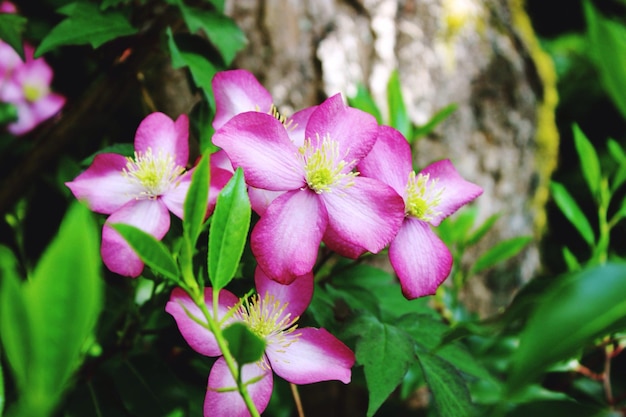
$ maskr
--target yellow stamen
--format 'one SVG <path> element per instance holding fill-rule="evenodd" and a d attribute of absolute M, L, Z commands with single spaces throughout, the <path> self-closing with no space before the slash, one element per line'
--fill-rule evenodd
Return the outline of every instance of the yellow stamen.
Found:
<path fill-rule="evenodd" d="M 415 172 L 410 172 L 409 179 L 406 188 L 407 194 L 406 211 L 406 215 L 412 216 L 427 222 L 431 221 L 437 216 L 442 213 L 435 209 L 440 204 L 442 194 L 445 188 L 437 187 L 438 179 L 430 179 L 429 174 L 421 174 L 416 175 Z"/>
<path fill-rule="evenodd" d="M 139 152 L 134 152 L 134 158 L 128 157 L 126 166 L 123 170 L 122 175 L 126 177 L 129 182 L 138 184 L 145 190 L 135 197 L 139 199 L 145 198 L 150 199 L 155 199 L 169 189 L 178 185 L 180 176 L 185 171 L 184 167 L 177 165 L 173 157 L 170 153 L 165 154 L 160 150 L 155 156 L 150 147 L 143 154 Z"/>
<path fill-rule="evenodd" d="M 354 185 L 354 179 L 360 173 L 349 171 L 356 161 L 346 162 L 341 155 L 338 142 L 333 140 L 327 135 L 322 139 L 316 134 L 317 146 L 313 146 L 310 139 L 305 140 L 304 145 L 298 149 L 305 166 L 305 178 L 309 188 L 319 194 L 323 192 L 330 192 L 339 188 L 347 188 Z"/>

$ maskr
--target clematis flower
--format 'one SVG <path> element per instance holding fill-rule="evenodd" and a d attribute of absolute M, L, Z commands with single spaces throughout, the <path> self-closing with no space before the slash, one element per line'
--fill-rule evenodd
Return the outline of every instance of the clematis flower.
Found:
<path fill-rule="evenodd" d="M 293 384 L 306 384 L 330 380 L 338 380 L 348 384 L 351 379 L 351 368 L 355 361 L 354 353 L 325 329 L 307 328 L 297 328 L 297 321 L 310 302 L 313 292 L 313 275 L 309 274 L 298 278 L 290 285 L 283 285 L 269 279 L 258 267 L 255 274 L 256 295 L 240 304 L 238 297 L 226 290 L 221 290 L 219 296 L 218 315 L 221 319 L 234 306 L 239 305 L 233 315 L 223 323 L 224 328 L 237 320 L 249 326 L 250 330 L 266 341 L 266 349 L 263 357 L 259 362 L 243 365 L 242 378 L 243 382 L 254 381 L 247 385 L 251 397 L 259 412 L 263 412 L 269 401 L 273 387 L 273 373 Z M 183 337 L 192 348 L 203 355 L 214 357 L 221 356 L 221 352 L 212 333 L 199 323 L 207 323 L 201 311 L 183 290 L 175 288 L 166 306 L 166 311 L 173 316 Z M 210 372 L 204 406 L 204 415 L 214 417 L 246 417 L 250 415 L 224 359 L 220 357 L 214 364 Z M 211 288 L 205 288 L 204 297 L 208 310 L 213 311 Z"/>
<path fill-rule="evenodd" d="M 435 293 L 439 285 L 447 278 L 452 266 L 452 257 L 449 250 L 430 227 L 437 226 L 447 217 L 480 195 L 483 190 L 478 186 L 463 179 L 449 160 L 438 161 L 428 166 L 417 174 L 413 170 L 410 146 L 401 133 L 391 127 L 381 126 L 379 137 L 371 152 L 357 165 L 363 175 L 377 178 L 393 187 L 403 198 L 405 203 L 403 210 L 404 220 L 395 238 L 391 243 L 389 249 L 389 259 L 399 279 L 405 297 L 411 299 Z"/>
<path fill-rule="evenodd" d="M 0 101 L 13 104 L 17 108 L 18 120 L 8 125 L 8 131 L 15 135 L 22 135 L 34 129 L 37 125 L 53 116 L 62 108 L 65 103 L 64 97 L 50 90 L 53 73 L 52 69 L 43 58 L 33 59 L 34 48 L 28 44 L 24 44 L 25 62 L 23 62 L 17 53 L 7 44 L 0 41 L 0 91 Z"/>
<path fill-rule="evenodd" d="M 245 112 L 254 111 L 271 115 L 283 124 L 291 141 L 299 147 L 304 143 L 305 127 L 308 119 L 317 106 L 310 107 L 297 112 L 288 117 L 280 114 L 273 103 L 271 95 L 249 71 L 240 69 L 219 72 L 214 76 L 212 83 L 216 104 L 216 114 L 213 121 L 213 127 L 217 130 L 234 116 Z M 273 200 L 283 193 L 283 191 L 272 191 L 249 186 L 248 191 L 252 208 L 257 214 L 262 215 Z"/>
<path fill-rule="evenodd" d="M 403 219 L 403 202 L 401 197 L 390 187 L 375 179 L 362 177 L 352 169 L 373 148 L 378 132 L 377 122 L 371 115 L 345 105 L 339 94 L 326 100 L 311 112 L 306 123 L 302 143 L 291 139 L 284 124 L 271 115 L 258 112 L 245 112 L 235 116 L 214 133 L 213 142 L 225 151 L 235 167 L 242 167 L 249 186 L 282 193 L 271 202 L 252 231 L 251 248 L 259 264 L 269 277 L 282 283 L 289 283 L 296 277 L 310 272 L 314 265 L 322 239 L 358 245 L 371 252 L 375 253 L 383 249 L 395 235 Z"/>
<path fill-rule="evenodd" d="M 188 117 L 182 114 L 175 122 L 165 114 L 156 112 L 149 115 L 140 123 L 135 136 L 135 153 L 133 158 L 113 153 L 98 154 L 89 168 L 72 181 L 66 184 L 78 199 L 85 200 L 93 211 L 109 215 L 103 229 L 101 251 L 104 263 L 112 272 L 135 278 L 141 274 L 144 264 L 122 237 L 110 225 L 116 223 L 131 224 L 161 240 L 170 227 L 170 211 L 179 218 L 183 218 L 183 205 L 191 180 L 193 169 L 185 171 L 188 158 Z M 210 210 L 214 207 L 217 196 L 232 174 L 225 170 L 211 167 L 211 187 L 209 192 Z"/>

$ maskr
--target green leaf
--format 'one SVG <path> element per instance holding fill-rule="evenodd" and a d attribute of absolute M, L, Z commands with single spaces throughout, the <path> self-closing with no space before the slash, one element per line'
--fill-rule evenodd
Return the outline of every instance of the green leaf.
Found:
<path fill-rule="evenodd" d="M 69 209 L 61 225 L 57 236 L 46 250 L 38 263 L 28 284 L 23 287 L 29 310 L 33 333 L 33 340 L 38 341 L 33 347 L 29 392 L 37 402 L 44 395 L 61 394 L 63 388 L 77 365 L 87 340 L 92 336 L 102 306 L 104 293 L 102 280 L 99 229 L 90 211 L 83 204 L 74 203 Z"/>
<path fill-rule="evenodd" d="M 204 155 L 197 164 L 192 175 L 190 185 L 184 203 L 183 229 L 185 238 L 191 246 L 195 246 L 207 213 L 210 182 L 210 167 L 209 163 L 210 159 L 209 155 Z"/>
<path fill-rule="evenodd" d="M 611 332 L 622 330 L 614 327 L 626 316 L 626 264 L 607 264 L 562 277 L 555 281 L 535 304 L 535 308 L 521 334 L 519 348 L 513 353 L 511 370 L 507 380 L 510 393 L 515 393 L 537 378 L 556 362 L 572 358 L 580 349 L 589 344 L 595 339 Z"/>
<path fill-rule="evenodd" d="M 619 23 L 605 18 L 595 9 L 590 1 L 584 1 L 583 5 L 587 24 L 587 38 L 590 44 L 589 52 L 595 59 L 595 63 L 600 73 L 600 77 L 605 90 L 613 100 L 616 106 L 626 118 L 626 74 L 624 70 L 626 66 L 626 27 Z"/>
<path fill-rule="evenodd" d="M 251 208 L 244 180 L 243 171 L 239 167 L 234 175 L 218 196 L 209 234 L 209 248 L 208 263 L 209 277 L 214 289 L 222 289 L 233 279 L 239 264 L 247 238 L 251 217 Z"/>
<path fill-rule="evenodd" d="M 0 125 L 10 123 L 16 121 L 18 117 L 17 109 L 14 104 L 8 103 L 0 103 Z"/>
<path fill-rule="evenodd" d="M 595 240 L 595 235 L 588 220 L 578 205 L 570 194 L 562 184 L 553 181 L 550 185 L 551 194 L 556 204 L 564 215 L 576 229 L 587 243 L 592 246 Z"/>
<path fill-rule="evenodd" d="M 453 103 L 439 110 L 425 125 L 419 126 L 414 127 L 412 140 L 414 141 L 430 134 L 438 125 L 449 117 L 453 113 L 458 109 L 458 104 Z"/>
<path fill-rule="evenodd" d="M 446 417 L 450 416 L 459 417 L 474 417 L 476 414 L 465 382 L 460 374 L 451 364 L 437 356 L 425 353 L 419 353 L 418 359 L 422 369 L 424 377 L 431 392 L 433 397 L 434 403 L 440 417 Z"/>
<path fill-rule="evenodd" d="M 488 250 L 480 256 L 470 270 L 470 274 L 476 274 L 485 270 L 516 255 L 528 245 L 532 241 L 532 237 L 525 236 L 508 239 L 500 242 Z"/>
<path fill-rule="evenodd" d="M 395 69 L 391 75 L 387 85 L 387 97 L 389 109 L 389 125 L 399 130 L 408 141 L 413 137 L 412 130 L 413 126 L 406 110 L 400 84 L 399 74 Z"/>
<path fill-rule="evenodd" d="M 212 137 L 215 131 L 212 125 L 212 121 L 215 113 L 212 111 L 208 102 L 204 100 L 200 100 L 194 107 L 190 115 L 190 120 L 192 131 L 198 139 L 201 153 L 204 154 L 211 154 L 217 151 L 219 148 L 212 143 Z"/>
<path fill-rule="evenodd" d="M 15 13 L 0 13 L 0 39 L 10 45 L 18 54 L 23 61 L 26 61 L 23 46 L 22 36 L 26 26 L 27 19 Z"/>
<path fill-rule="evenodd" d="M 492 228 L 496 221 L 500 218 L 500 214 L 497 213 L 492 215 L 488 218 L 475 230 L 468 236 L 465 242 L 467 246 L 472 246 L 479 242 L 487 233 Z"/>
<path fill-rule="evenodd" d="M 212 109 L 215 110 L 215 101 L 212 92 L 212 79 L 218 70 L 205 55 L 197 43 L 202 40 L 196 36 L 191 39 L 182 35 L 173 36 L 171 28 L 167 27 L 168 45 L 172 59 L 172 64 L 175 69 L 188 67 L 196 86 L 202 90 Z"/>
<path fill-rule="evenodd" d="M 247 40 L 243 32 L 232 19 L 220 12 L 205 10 L 188 6 L 184 4 L 181 0 L 178 0 L 177 4 L 182 12 L 183 18 L 190 31 L 194 33 L 200 30 L 204 31 L 208 38 L 221 54 L 227 67 L 231 64 L 237 53 L 245 47 Z"/>
<path fill-rule="evenodd" d="M 547 416 L 552 417 L 609 417 L 616 416 L 606 407 L 602 407 L 595 405 L 582 403 L 569 399 L 571 400 L 551 400 L 535 401 L 520 405 L 511 412 L 507 414 L 507 417 Z"/>
<path fill-rule="evenodd" d="M 596 199 L 601 181 L 601 176 L 600 163 L 595 149 L 578 125 L 574 125 L 573 129 L 575 145 L 581 164 L 583 175 L 592 194 Z"/>
<path fill-rule="evenodd" d="M 581 269 L 581 267 L 580 263 L 573 253 L 566 247 L 565 246 L 562 250 L 564 260 L 567 266 L 569 272 L 570 271 L 576 271 Z"/>
<path fill-rule="evenodd" d="M 382 116 L 379 109 L 374 100 L 367 89 L 363 84 L 358 84 L 357 89 L 356 95 L 352 97 L 348 97 L 348 102 L 351 107 L 357 108 L 366 112 L 374 116 L 379 124 L 383 124 Z"/>
<path fill-rule="evenodd" d="M 609 152 L 613 158 L 617 163 L 617 169 L 613 176 L 610 189 L 613 194 L 626 180 L 626 154 L 618 142 L 612 139 L 608 139 L 607 144 L 607 148 Z"/>
<path fill-rule="evenodd" d="M 438 234 L 447 245 L 452 245 L 462 243 L 466 240 L 470 230 L 474 224 L 478 213 L 476 206 L 469 206 L 466 210 L 462 210 L 457 213 L 451 218 L 449 218 L 436 229 Z"/>
<path fill-rule="evenodd" d="M 413 341 L 409 335 L 392 325 L 380 322 L 373 315 L 361 315 L 351 323 L 348 332 L 359 336 L 355 351 L 357 362 L 363 365 L 369 396 L 367 416 L 372 416 L 392 392 L 399 385 L 411 364 L 416 360 L 414 352 Z"/>
<path fill-rule="evenodd" d="M 0 362 L 0 417 L 2 414 L 4 409 L 5 401 L 4 379 L 2 364 L 1 360 Z M 1 350 L 0 353 L 1 355 Z"/>
<path fill-rule="evenodd" d="M 167 247 L 161 242 L 148 233 L 134 226 L 120 223 L 116 223 L 111 225 L 129 244 L 145 264 L 159 273 L 175 282 L 179 283 L 179 272 L 178 267 Z"/>
<path fill-rule="evenodd" d="M 223 334 L 228 343 L 229 349 L 236 361 L 240 366 L 249 363 L 253 363 L 261 359 L 265 351 L 266 344 L 264 340 L 250 330 L 248 326 L 241 322 L 236 322 L 223 329 Z"/>
<path fill-rule="evenodd" d="M 33 355 L 32 350 L 34 343 L 32 336 L 31 323 L 25 301 L 21 290 L 20 281 L 16 271 L 17 262 L 12 252 L 4 246 L 0 246 L 0 268 L 2 279 L 0 289 L 0 334 L 5 353 L 19 389 L 23 390 L 27 388 L 29 376 L 29 362 Z"/>
<path fill-rule="evenodd" d="M 62 14 L 68 16 L 50 31 L 36 50 L 35 58 L 51 50 L 64 45 L 73 45 L 90 44 L 93 48 L 97 48 L 101 45 L 111 40 L 138 32 L 121 13 L 117 12 L 102 11 L 96 4 L 87 2 L 77 2 L 65 5 L 57 11 Z"/>

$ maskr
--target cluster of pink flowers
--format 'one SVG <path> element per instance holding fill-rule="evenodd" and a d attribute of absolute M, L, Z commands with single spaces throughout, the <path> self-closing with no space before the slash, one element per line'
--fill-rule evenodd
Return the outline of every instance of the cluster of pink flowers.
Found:
<path fill-rule="evenodd" d="M 297 320 L 310 304 L 313 292 L 313 270 L 321 243 L 342 256 L 355 259 L 367 252 L 377 253 L 389 246 L 389 258 L 407 299 L 433 294 L 451 271 L 452 256 L 431 228 L 482 193 L 481 188 L 463 179 L 448 160 L 436 162 L 417 173 L 413 170 L 411 150 L 405 138 L 394 128 L 379 125 L 371 115 L 345 105 L 340 94 L 286 117 L 277 112 L 269 92 L 246 70 L 218 72 L 213 81 L 216 104 L 213 143 L 222 149 L 212 157 L 209 216 L 217 196 L 236 168 L 243 168 L 252 207 L 260 216 L 251 233 L 251 247 L 258 264 L 255 276 L 257 295 L 243 301 L 225 289 L 214 297 L 212 288 L 204 288 L 204 301 L 208 311 L 218 311 L 216 319 L 222 328 L 236 321 L 245 323 L 251 331 L 267 342 L 262 360 L 243 366 L 241 376 L 257 409 L 262 413 L 270 399 L 274 373 L 294 384 L 305 384 L 328 380 L 350 381 L 355 358 L 350 349 L 324 329 L 297 328 Z M 136 133 L 134 158 L 113 154 L 98 154 L 89 168 L 67 185 L 78 199 L 84 199 L 94 211 L 109 215 L 103 230 L 102 255 L 106 266 L 116 273 L 136 278 L 142 271 L 143 263 L 110 224 L 119 222 L 134 225 L 161 240 L 170 226 L 169 211 L 181 218 L 193 168 L 187 170 L 188 150 L 188 119 L 184 114 L 174 121 L 162 113 L 152 113 L 142 121 Z M 183 337 L 196 352 L 218 358 L 209 374 L 204 415 L 244 417 L 250 415 L 211 331 L 196 300 L 179 287 L 173 291 L 165 310 L 173 316 Z"/>
<path fill-rule="evenodd" d="M 34 49 L 29 43 L 24 43 L 24 50 L 26 61 L 22 60 L 15 50 L 8 44 L 0 40 L 0 101 L 14 105 L 17 110 L 18 120 L 8 124 L 7 128 L 9 132 L 15 135 L 22 135 L 29 132 L 42 122 L 55 115 L 65 105 L 65 97 L 51 91 L 50 86 L 53 76 L 52 69 L 43 58 L 33 59 Z M 3 2 L 0 6 L 0 13 L 13 13 L 17 10 L 10 2 Z"/>

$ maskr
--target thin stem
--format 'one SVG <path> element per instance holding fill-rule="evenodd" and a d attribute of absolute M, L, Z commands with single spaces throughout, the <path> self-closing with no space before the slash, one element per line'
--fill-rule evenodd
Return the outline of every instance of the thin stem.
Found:
<path fill-rule="evenodd" d="M 196 299 L 194 300 L 205 316 L 210 329 L 213 334 L 222 353 L 228 368 L 237 384 L 237 388 L 243 399 L 252 417 L 260 417 L 260 415 L 248 392 L 246 384 L 242 382 L 238 366 L 231 353 L 218 323 L 217 318 L 213 318 L 206 305 L 203 299 Z"/>
<path fill-rule="evenodd" d="M 603 381 L 603 385 L 608 405 L 614 405 L 614 398 L 612 390 L 610 375 L 611 365 L 611 361 L 613 357 L 613 343 L 607 345 L 605 349 L 605 354 L 604 371 L 603 375 L 604 377 Z"/>
<path fill-rule="evenodd" d="M 304 411 L 302 405 L 301 400 L 298 389 L 296 385 L 290 382 L 290 386 L 292 394 L 294 398 L 294 402 L 295 402 L 298 414 L 299 417 L 305 417 Z"/>

